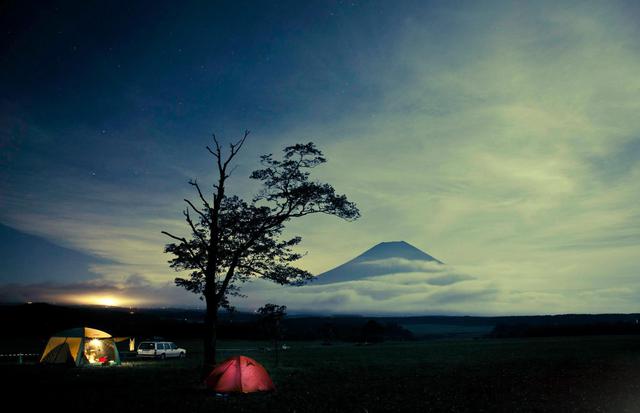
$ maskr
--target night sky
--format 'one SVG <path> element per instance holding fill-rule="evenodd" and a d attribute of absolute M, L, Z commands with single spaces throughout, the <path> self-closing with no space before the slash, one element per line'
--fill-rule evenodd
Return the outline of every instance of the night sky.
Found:
<path fill-rule="evenodd" d="M 640 295 L 640 8 L 638 1 L 479 1 L 103 2 L 8 2 L 0 7 L 0 300 L 135 306 L 199 306 L 198 298 L 173 286 L 174 272 L 167 267 L 162 230 L 187 234 L 181 214 L 184 196 L 192 196 L 189 179 L 211 184 L 213 161 L 204 148 L 214 131 L 224 143 L 237 139 L 246 128 L 252 131 L 230 183 L 231 192 L 248 197 L 257 190 L 247 175 L 259 166 L 258 157 L 293 143 L 315 141 L 330 161 L 315 173 L 358 204 L 363 218 L 351 224 L 326 216 L 304 218 L 289 226 L 288 235 L 302 235 L 303 267 L 317 274 L 344 263 L 379 242 L 403 240 L 446 262 L 448 273 L 464 281 L 440 287 L 419 282 L 420 268 L 409 278 L 386 277 L 384 287 L 360 281 L 341 286 L 276 287 L 258 282 L 246 286 L 247 299 L 237 303 L 248 310 L 270 300 L 300 311 L 497 314 L 637 312 Z"/>

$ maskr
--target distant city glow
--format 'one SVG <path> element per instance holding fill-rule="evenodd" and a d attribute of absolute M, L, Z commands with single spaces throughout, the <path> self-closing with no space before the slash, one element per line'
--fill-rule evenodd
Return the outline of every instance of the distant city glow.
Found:
<path fill-rule="evenodd" d="M 96 303 L 100 305 L 109 306 L 115 306 L 119 305 L 120 302 L 121 301 L 113 297 L 107 297 L 109 296 L 105 297 L 99 297 L 96 299 Z"/>
<path fill-rule="evenodd" d="M 85 295 L 79 295 L 69 296 L 65 297 L 64 301 L 74 304 L 89 305 L 94 305 L 110 307 L 117 307 L 128 306 L 133 303 L 132 299 L 120 296 L 109 295 L 91 294 Z"/>

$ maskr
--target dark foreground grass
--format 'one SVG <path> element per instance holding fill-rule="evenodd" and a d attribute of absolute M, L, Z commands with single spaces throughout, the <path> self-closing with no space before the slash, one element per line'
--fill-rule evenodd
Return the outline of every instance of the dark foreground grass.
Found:
<path fill-rule="evenodd" d="M 273 355 L 260 349 L 263 344 L 248 342 L 223 343 L 223 347 L 243 350 L 222 350 L 220 357 L 242 353 L 259 360 L 268 369 L 278 389 L 275 393 L 217 397 L 198 382 L 200 356 L 197 343 L 180 343 L 191 350 L 187 360 L 126 362 L 120 367 L 59 368 L 35 365 L 0 365 L 3 406 L 17 406 L 7 411 L 35 411 L 42 408 L 92 412 L 223 412 L 232 411 L 255 412 L 376 412 L 403 411 L 487 412 L 500 411 L 573 412 L 640 412 L 640 337 L 620 336 L 614 337 L 553 338 L 500 340 L 455 340 L 391 343 L 363 346 L 348 344 L 321 346 L 317 343 L 291 343 L 292 349 L 282 353 L 280 367 L 273 367 Z"/>

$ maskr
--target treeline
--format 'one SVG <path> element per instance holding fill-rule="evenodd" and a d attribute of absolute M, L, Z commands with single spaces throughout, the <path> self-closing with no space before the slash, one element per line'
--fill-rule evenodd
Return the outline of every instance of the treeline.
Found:
<path fill-rule="evenodd" d="M 282 322 L 278 334 L 284 340 L 317 340 L 328 344 L 336 341 L 359 342 L 375 342 L 389 340 L 403 340 L 422 339 L 447 336 L 436 329 L 434 334 L 414 336 L 405 326 L 433 325 L 460 326 L 487 326 L 490 334 L 482 333 L 477 335 L 493 338 L 633 334 L 640 334 L 640 314 L 569 315 L 547 316 L 480 317 L 458 316 L 384 317 L 334 316 L 286 316 Z M 0 305 L 0 318 L 3 322 L 0 337 L 27 337 L 45 339 L 58 331 L 74 327 L 87 326 L 104 330 L 115 336 L 146 338 L 162 337 L 169 339 L 202 337 L 203 328 L 203 311 L 196 309 L 134 309 L 60 306 L 34 303 L 35 304 Z M 227 339 L 263 340 L 270 334 L 260 324 L 260 315 L 253 313 L 234 312 L 220 314 L 219 338 Z"/>
<path fill-rule="evenodd" d="M 358 318 L 306 317 L 304 318 L 286 318 L 282 320 L 279 334 L 280 338 L 292 341 L 320 341 L 326 344 L 340 341 L 347 342 L 364 342 L 373 343 L 392 340 L 413 340 L 414 336 L 411 332 L 397 323 L 357 317 Z M 264 332 L 259 319 L 248 320 L 243 321 L 225 320 L 221 322 L 218 328 L 218 334 L 221 339 L 233 339 L 258 340 L 269 338 L 269 334 Z"/>
<path fill-rule="evenodd" d="M 547 325 L 515 324 L 499 323 L 489 335 L 489 337 L 496 338 L 538 337 L 567 336 L 609 335 L 621 335 L 640 334 L 640 325 L 636 321 L 631 322 L 624 322 L 576 324 L 565 324 Z"/>
<path fill-rule="evenodd" d="M 35 303 L 19 305 L 0 305 L 0 318 L 3 322 L 3 327 L 0 331 L 0 337 L 27 337 L 45 339 L 58 331 L 81 326 L 96 328 L 107 332 L 114 336 L 152 337 L 156 336 L 189 338 L 199 336 L 201 328 L 201 322 L 197 319 L 192 321 L 187 317 L 166 316 L 162 311 L 156 312 L 141 312 L 118 308 L 83 307 L 61 306 L 46 304 Z"/>
<path fill-rule="evenodd" d="M 59 331 L 74 327 L 85 326 L 96 328 L 107 332 L 114 336 L 122 336 L 150 339 L 155 337 L 171 339 L 184 338 L 200 338 L 203 332 L 202 312 L 198 310 L 164 309 L 134 310 L 115 308 L 85 307 L 67 307 L 36 303 L 20 305 L 0 305 L 0 317 L 3 321 L 3 328 L 0 332 L 0 337 L 28 337 L 45 339 Z M 335 341 L 368 342 L 376 342 L 388 340 L 413 340 L 412 333 L 396 322 L 377 320 L 359 317 L 306 317 L 302 318 L 288 317 L 282 321 L 279 335 L 285 340 L 318 340 L 328 343 Z M 222 314 L 218 331 L 219 338 L 226 339 L 261 340 L 271 338 L 271 333 L 264 328 L 258 315 L 250 313 Z"/>

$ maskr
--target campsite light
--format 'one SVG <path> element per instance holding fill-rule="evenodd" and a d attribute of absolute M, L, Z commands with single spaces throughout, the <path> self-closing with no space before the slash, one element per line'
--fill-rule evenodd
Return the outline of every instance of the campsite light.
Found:
<path fill-rule="evenodd" d="M 44 363 L 64 363 L 72 360 L 76 366 L 87 364 L 95 365 L 100 364 L 120 364 L 118 351 L 113 337 L 106 332 L 91 328 L 85 327 L 79 327 L 55 333 L 49 340 L 40 361 Z"/>

